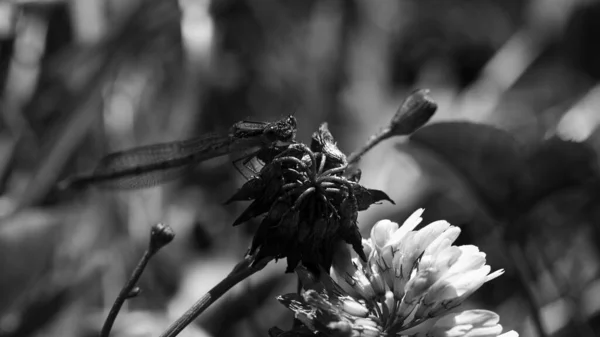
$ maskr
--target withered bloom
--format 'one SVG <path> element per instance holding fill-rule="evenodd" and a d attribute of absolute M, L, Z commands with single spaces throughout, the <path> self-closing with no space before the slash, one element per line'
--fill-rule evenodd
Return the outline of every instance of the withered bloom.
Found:
<path fill-rule="evenodd" d="M 323 268 L 328 271 L 332 262 L 333 247 L 339 240 L 343 240 L 352 246 L 359 257 L 366 261 L 366 257 L 362 245 L 362 239 L 356 223 L 358 212 L 367 209 L 370 205 L 383 200 L 393 201 L 382 191 L 367 188 L 360 185 L 357 178 L 349 179 L 344 176 L 347 165 L 346 156 L 338 149 L 326 123 L 322 124 L 318 131 L 314 133 L 310 147 L 300 142 L 268 151 L 258 156 L 266 163 L 258 175 L 247 182 L 228 202 L 242 200 L 254 200 L 233 224 L 237 225 L 266 213 L 253 240 L 249 254 L 256 254 L 256 262 L 266 257 L 287 258 L 288 264 L 286 272 L 293 272 L 300 261 L 308 268 L 316 272 Z"/>

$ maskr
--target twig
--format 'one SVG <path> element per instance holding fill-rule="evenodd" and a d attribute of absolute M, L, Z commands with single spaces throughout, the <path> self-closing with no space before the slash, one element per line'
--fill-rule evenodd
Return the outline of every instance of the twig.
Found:
<path fill-rule="evenodd" d="M 161 224 L 157 224 L 152 227 L 150 235 L 149 245 L 129 279 L 117 297 L 105 321 L 100 334 L 101 337 L 108 337 L 117 316 L 124 302 L 129 298 L 137 296 L 141 290 L 136 285 L 148 262 L 160 249 L 172 241 L 174 237 L 174 231 L 167 225 Z"/>
<path fill-rule="evenodd" d="M 421 89 L 415 91 L 408 96 L 404 101 L 390 122 L 390 124 L 374 136 L 372 136 L 362 148 L 348 156 L 347 160 L 349 165 L 358 163 L 364 154 L 382 141 L 395 136 L 403 136 L 410 135 L 424 125 L 433 115 L 437 109 L 437 105 L 429 95 L 429 90 L 425 89 Z"/>
<path fill-rule="evenodd" d="M 369 138 L 369 139 L 365 145 L 357 151 L 352 153 L 348 157 L 348 163 L 353 164 L 357 163 L 361 160 L 363 155 L 365 154 L 381 142 L 393 136 L 390 131 L 392 130 L 388 127 L 383 129 L 375 135 Z"/>
<path fill-rule="evenodd" d="M 213 303 L 230 289 L 237 284 L 265 267 L 272 258 L 266 258 L 255 263 L 254 256 L 248 256 L 236 265 L 230 274 L 201 298 L 191 307 L 165 331 L 159 337 L 175 337 L 188 325 L 192 322 Z"/>

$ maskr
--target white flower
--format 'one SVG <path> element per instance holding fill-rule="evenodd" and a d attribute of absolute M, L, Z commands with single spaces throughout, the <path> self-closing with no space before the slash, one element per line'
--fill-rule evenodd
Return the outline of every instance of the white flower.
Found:
<path fill-rule="evenodd" d="M 282 303 L 295 312 L 297 317 L 312 331 L 339 336 L 426 336 L 430 337 L 487 336 L 517 337 L 517 333 L 513 331 L 503 334 L 498 315 L 492 312 L 483 310 L 470 310 L 461 312 L 457 309 L 463 301 L 485 283 L 501 275 L 504 271 L 500 270 L 491 273 L 491 268 L 486 263 L 485 254 L 474 245 L 453 246 L 461 230 L 445 221 L 436 221 L 418 230 L 414 230 L 422 222 L 421 209 L 411 215 L 402 226 L 388 220 L 379 221 L 372 229 L 370 238 L 363 241 L 363 247 L 369 261 L 363 261 L 347 249 L 341 249 L 334 257 L 331 278 L 324 272 L 318 279 L 302 267 L 297 270 L 306 291 L 300 295 L 288 294 L 279 298 Z"/>

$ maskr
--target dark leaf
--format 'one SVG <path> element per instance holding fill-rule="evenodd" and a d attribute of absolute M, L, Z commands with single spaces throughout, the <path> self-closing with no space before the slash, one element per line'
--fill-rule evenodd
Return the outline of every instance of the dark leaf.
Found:
<path fill-rule="evenodd" d="M 526 186 L 527 190 L 525 203 L 531 205 L 535 203 L 540 199 L 545 197 L 559 190 L 566 188 L 585 185 L 596 182 L 600 179 L 600 169 L 598 165 L 598 158 L 594 150 L 589 144 L 563 140 L 559 138 L 555 137 L 544 141 L 527 159 L 527 165 L 529 173 Z"/>
<path fill-rule="evenodd" d="M 465 122 L 445 122 L 426 126 L 410 136 L 411 143 L 423 146 L 432 151 L 459 171 L 486 202 L 498 213 L 504 212 L 506 204 L 516 197 L 519 193 L 523 178 L 522 174 L 526 171 L 526 167 L 520 144 L 507 132 L 488 125 Z"/>

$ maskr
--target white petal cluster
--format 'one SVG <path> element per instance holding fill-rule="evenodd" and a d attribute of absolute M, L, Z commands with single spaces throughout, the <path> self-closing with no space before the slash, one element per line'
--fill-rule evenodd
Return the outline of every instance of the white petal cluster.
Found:
<path fill-rule="evenodd" d="M 388 220 L 379 221 L 372 229 L 370 238 L 363 241 L 363 247 L 368 258 L 366 262 L 346 249 L 335 255 L 331 272 L 333 280 L 324 275 L 318 282 L 311 282 L 304 271 L 298 272 L 306 284 L 313 287 L 295 298 L 280 299 L 286 306 L 295 305 L 297 315 L 305 312 L 303 321 L 317 332 L 321 326 L 347 336 L 495 336 L 513 337 L 519 335 L 513 331 L 500 335 L 503 327 L 498 323 L 499 317 L 495 313 L 483 310 L 460 311 L 459 306 L 464 300 L 485 283 L 501 275 L 502 269 L 491 273 L 491 267 L 486 264 L 485 254 L 473 245 L 453 246 L 461 230 L 445 221 L 436 221 L 420 229 L 414 230 L 422 221 L 423 208 L 410 216 L 402 226 Z M 308 311 L 312 315 L 312 319 L 306 319 Z"/>

